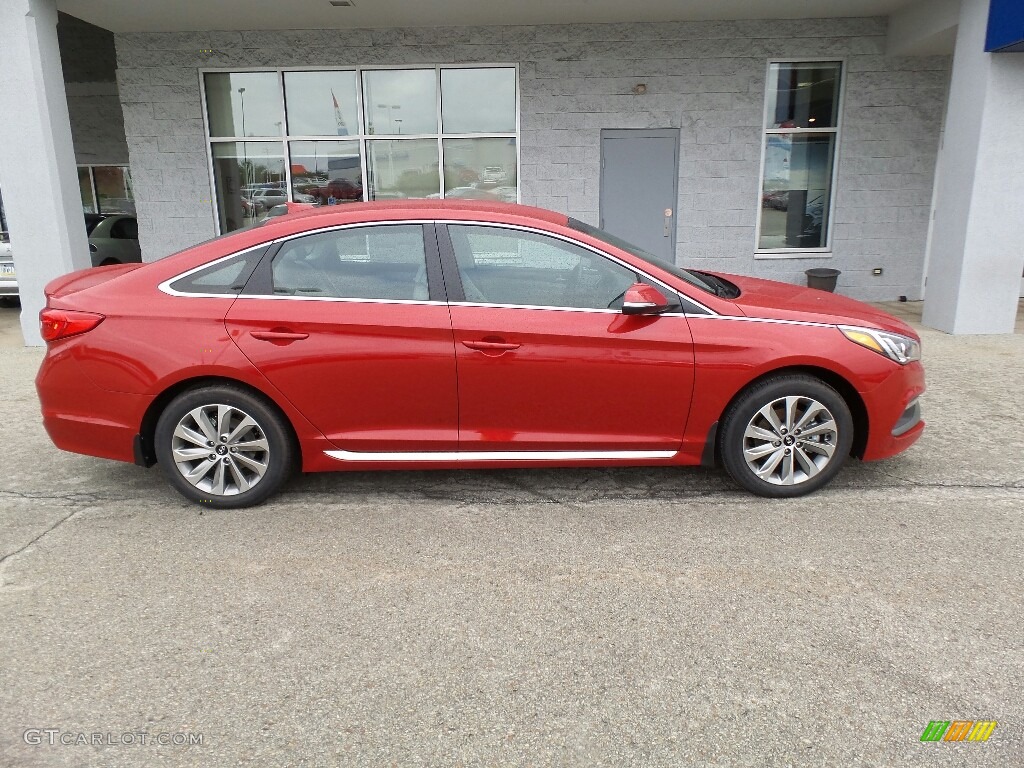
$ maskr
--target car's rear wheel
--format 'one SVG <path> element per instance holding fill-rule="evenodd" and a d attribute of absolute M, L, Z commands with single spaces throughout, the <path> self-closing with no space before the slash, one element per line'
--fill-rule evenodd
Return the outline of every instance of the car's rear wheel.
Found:
<path fill-rule="evenodd" d="M 740 485 L 758 495 L 769 497 L 796 497 L 815 491 L 829 482 L 839 471 L 852 446 L 853 436 L 853 420 L 848 406 L 841 395 L 821 380 L 808 376 L 793 375 L 770 378 L 753 386 L 742 394 L 730 408 L 723 419 L 720 448 L 722 461 L 728 473 Z"/>
<path fill-rule="evenodd" d="M 284 419 L 263 400 L 243 390 L 228 386 L 210 386 L 187 391 L 174 399 L 163 411 L 157 423 L 154 437 L 157 459 L 172 485 L 190 500 L 215 508 L 237 508 L 259 504 L 274 493 L 288 477 L 293 465 L 294 451 Z"/>

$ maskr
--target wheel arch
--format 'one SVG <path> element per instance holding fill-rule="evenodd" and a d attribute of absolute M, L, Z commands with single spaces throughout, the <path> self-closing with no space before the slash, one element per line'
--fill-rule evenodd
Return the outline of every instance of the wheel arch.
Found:
<path fill-rule="evenodd" d="M 736 401 L 749 389 L 768 379 L 791 375 L 804 375 L 817 378 L 837 391 L 846 403 L 850 411 L 854 426 L 854 434 L 850 454 L 859 459 L 863 457 L 867 443 L 870 424 L 866 405 L 854 386 L 840 374 L 826 368 L 810 365 L 798 365 L 774 369 L 763 373 L 743 385 L 726 404 L 714 425 L 705 450 L 710 452 L 713 447 L 715 465 L 721 465 L 721 447 L 722 433 L 719 425 Z"/>
<path fill-rule="evenodd" d="M 154 440 L 156 426 L 162 412 L 173 399 L 185 392 L 207 386 L 228 386 L 243 390 L 247 393 L 261 400 L 269 407 L 275 410 L 286 425 L 298 467 L 302 465 L 302 445 L 291 419 L 285 409 L 263 391 L 241 380 L 223 376 L 205 375 L 181 380 L 169 386 L 153 399 L 143 416 L 140 424 L 135 450 L 136 463 L 149 467 L 156 463 Z"/>

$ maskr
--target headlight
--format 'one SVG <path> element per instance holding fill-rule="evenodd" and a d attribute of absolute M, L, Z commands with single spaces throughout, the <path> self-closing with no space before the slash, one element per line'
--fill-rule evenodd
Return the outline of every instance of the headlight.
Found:
<path fill-rule="evenodd" d="M 918 341 L 902 335 L 873 329 L 847 326 L 838 326 L 842 333 L 850 340 L 865 347 L 881 354 L 902 365 L 921 359 L 921 347 Z"/>

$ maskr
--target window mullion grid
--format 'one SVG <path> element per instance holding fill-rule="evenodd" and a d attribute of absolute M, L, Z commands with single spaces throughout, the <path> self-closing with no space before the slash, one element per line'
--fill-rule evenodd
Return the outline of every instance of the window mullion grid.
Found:
<path fill-rule="evenodd" d="M 516 128 L 515 132 L 454 134 L 445 134 L 443 123 L 443 99 L 441 79 L 442 70 L 451 65 L 435 65 L 436 109 L 437 132 L 433 133 L 384 137 L 376 134 L 371 137 L 366 131 L 366 108 L 363 75 L 364 67 L 342 68 L 337 71 L 353 71 L 356 76 L 356 90 L 358 134 L 345 137 L 329 136 L 291 136 L 288 130 L 287 115 L 287 97 L 285 85 L 285 71 L 307 71 L 303 69 L 279 68 L 272 70 L 277 74 L 282 120 L 282 134 L 277 137 L 223 136 L 214 137 L 209 135 L 209 126 L 206 130 L 212 171 L 212 145 L 220 143 L 259 142 L 263 143 L 276 142 L 280 144 L 285 167 L 284 174 L 287 195 L 290 200 L 293 194 L 291 179 L 291 143 L 297 141 L 358 141 L 361 164 L 361 177 L 364 201 L 369 199 L 369 140 L 387 138 L 391 140 L 435 139 L 437 143 L 439 180 L 438 193 L 443 197 L 445 192 L 444 175 L 444 139 L 449 138 L 510 138 L 516 141 L 516 185 L 518 198 L 519 176 L 519 108 L 518 77 L 516 85 Z M 207 119 L 205 106 L 206 84 L 203 80 L 204 123 Z M 92 182 L 94 193 L 94 207 L 98 206 L 98 198 L 95 193 L 95 181 Z M 492 65 L 475 65 L 500 67 L 507 65 L 496 64 Z M 219 232 L 219 213 L 216 217 Z M 382 67 L 370 67 L 371 71 Z M 383 67 L 390 70 L 398 67 Z"/>
<path fill-rule="evenodd" d="M 445 194 L 444 153 L 444 147 L 443 136 L 444 130 L 442 114 L 443 107 L 442 96 L 441 67 L 435 67 L 436 98 L 437 134 L 437 142 L 439 163 L 438 167 L 439 173 L 439 196 L 443 199 Z"/>

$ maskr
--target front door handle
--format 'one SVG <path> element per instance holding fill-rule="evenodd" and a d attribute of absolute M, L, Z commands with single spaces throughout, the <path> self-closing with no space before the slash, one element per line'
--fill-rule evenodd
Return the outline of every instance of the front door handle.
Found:
<path fill-rule="evenodd" d="M 491 341 L 479 340 L 477 341 L 463 341 L 462 344 L 466 347 L 470 349 L 487 352 L 502 351 L 508 351 L 517 349 L 522 345 L 518 343 L 497 342 Z"/>
<path fill-rule="evenodd" d="M 307 339 L 310 334 L 301 332 L 275 331 L 251 331 L 250 335 L 255 339 L 263 341 L 280 342 L 294 341 Z"/>

